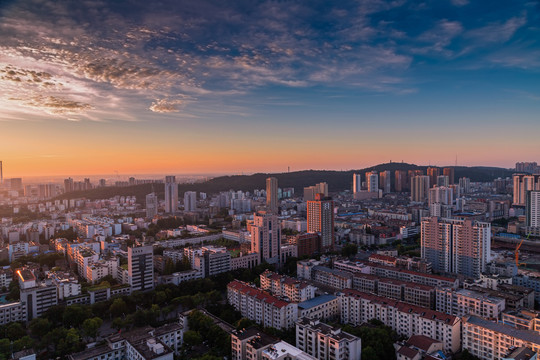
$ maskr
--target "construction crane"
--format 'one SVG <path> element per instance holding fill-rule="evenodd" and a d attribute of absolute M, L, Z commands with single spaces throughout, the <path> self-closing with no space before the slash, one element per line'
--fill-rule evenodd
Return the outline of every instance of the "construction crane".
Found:
<path fill-rule="evenodd" d="M 517 246 L 515 250 L 515 261 L 516 267 L 519 267 L 521 265 L 525 265 L 524 263 L 520 264 L 519 261 L 519 250 L 525 240 L 527 239 L 528 240 L 531 234 L 532 233 L 529 233 L 526 239 L 523 239 L 521 241 Z"/>

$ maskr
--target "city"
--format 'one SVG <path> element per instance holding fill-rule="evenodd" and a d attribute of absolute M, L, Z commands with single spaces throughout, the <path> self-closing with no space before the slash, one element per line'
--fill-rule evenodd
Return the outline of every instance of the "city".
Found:
<path fill-rule="evenodd" d="M 60 0 L 0 0 L 0 360 L 538 360 L 540 356 L 540 4 L 539 0 L 352 0 L 330 1 L 296 0 L 217 1 L 213 0 Z"/>
<path fill-rule="evenodd" d="M 243 359 L 425 359 L 475 358 L 484 359 L 533 358 L 540 350 L 539 310 L 540 296 L 540 225 L 540 167 L 535 163 L 520 163 L 513 169 L 419 166 L 403 163 L 389 163 L 354 172 L 342 172 L 331 181 L 297 187 L 325 174 L 298 179 L 294 173 L 244 175 L 246 187 L 205 193 L 194 189 L 232 186 L 239 181 L 221 177 L 198 183 L 179 183 L 174 176 L 151 180 L 129 179 L 128 183 L 66 179 L 63 183 L 27 184 L 20 178 L 1 178 L 0 198 L 2 250 L 0 322 L 7 336 L 2 341 L 3 356 L 19 358 L 118 359 L 218 358 Z M 99 198 L 100 194 L 143 194 Z M 502 176 L 489 180 L 496 171 Z"/>

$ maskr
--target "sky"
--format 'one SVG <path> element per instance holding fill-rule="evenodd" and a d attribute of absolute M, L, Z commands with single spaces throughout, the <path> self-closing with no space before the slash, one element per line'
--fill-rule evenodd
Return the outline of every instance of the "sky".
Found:
<path fill-rule="evenodd" d="M 182 1 L 4 0 L 0 2 L 0 158 L 4 165 L 4 177 L 77 174 L 224 173 L 277 172 L 307 169 L 357 169 L 393 160 L 424 165 L 473 165 L 513 167 L 516 161 L 540 161 L 540 1 L 413 0 L 304 1 L 290 0 Z"/>

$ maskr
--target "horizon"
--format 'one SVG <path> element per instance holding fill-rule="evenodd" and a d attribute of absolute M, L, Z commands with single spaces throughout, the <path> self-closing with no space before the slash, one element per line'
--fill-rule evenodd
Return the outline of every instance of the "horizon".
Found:
<path fill-rule="evenodd" d="M 390 161 L 362 167 L 342 169 L 336 169 L 322 168 L 316 169 L 312 168 L 308 169 L 291 169 L 290 171 L 272 172 L 265 171 L 241 172 L 205 173 L 180 173 L 172 171 L 168 172 L 144 173 L 117 173 L 77 174 L 56 174 L 34 175 L 12 175 L 6 176 L 5 167 L 3 173 L 4 180 L 15 178 L 22 178 L 24 183 L 37 183 L 41 181 L 52 182 L 60 182 L 70 177 L 77 181 L 81 179 L 88 178 L 92 181 L 97 181 L 102 178 L 109 182 L 116 181 L 126 181 L 131 177 L 140 180 L 158 180 L 167 176 L 177 176 L 177 181 L 190 182 L 188 180 L 194 180 L 209 179 L 224 176 L 248 176 L 256 174 L 265 174 L 269 175 L 291 173 L 309 171 L 333 171 L 340 172 L 361 171 L 375 167 L 393 164 L 401 164 L 422 167 L 436 167 L 440 168 L 449 167 L 459 167 L 471 168 L 478 167 L 497 168 L 509 170 L 515 169 L 515 166 L 507 167 L 480 165 L 454 165 L 417 164 L 408 162 L 398 162 Z"/>

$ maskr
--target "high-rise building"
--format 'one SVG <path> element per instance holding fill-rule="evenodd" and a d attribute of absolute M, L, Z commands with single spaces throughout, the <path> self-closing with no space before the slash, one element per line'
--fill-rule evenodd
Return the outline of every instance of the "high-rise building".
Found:
<path fill-rule="evenodd" d="M 322 182 L 317 184 L 313 186 L 305 187 L 304 190 L 304 201 L 311 201 L 315 200 L 316 193 L 317 194 L 324 194 L 325 197 L 328 196 L 328 185 L 326 182 Z"/>
<path fill-rule="evenodd" d="M 429 176 L 419 175 L 421 176 L 413 176 L 411 183 L 411 201 L 416 202 L 424 202 L 428 197 L 430 185 L 430 180 Z"/>
<path fill-rule="evenodd" d="M 447 187 L 450 185 L 449 178 L 448 176 L 444 175 L 439 175 L 437 178 L 435 183 L 430 183 L 434 186 L 442 186 Z"/>
<path fill-rule="evenodd" d="M 470 179 L 465 177 L 463 177 L 459 179 L 459 184 L 460 190 L 462 194 L 468 194 L 470 191 Z"/>
<path fill-rule="evenodd" d="M 436 183 L 437 185 L 437 179 L 440 174 L 440 169 L 436 167 L 428 167 L 427 172 L 427 177 L 428 175 L 430 179 L 430 183 L 433 187 Z"/>
<path fill-rule="evenodd" d="M 538 169 L 538 164 L 535 162 L 517 162 L 515 167 L 515 171 L 518 172 L 523 172 L 532 174 L 537 173 Z"/>
<path fill-rule="evenodd" d="M 526 197 L 527 191 L 531 191 L 540 190 L 540 175 L 513 174 L 513 182 L 514 186 L 513 193 L 513 204 L 519 206 L 526 206 Z"/>
<path fill-rule="evenodd" d="M 353 176 L 353 193 L 357 193 L 361 191 L 362 182 L 361 179 L 361 174 L 358 174 L 354 173 Z"/>
<path fill-rule="evenodd" d="M 528 191 L 526 197 L 526 226 L 531 227 L 540 228 L 540 191 Z"/>
<path fill-rule="evenodd" d="M 469 220 L 439 219 L 436 216 L 422 219 L 421 226 L 421 252 L 422 258 L 431 263 L 433 271 L 459 274 L 475 278 L 479 278 L 480 274 L 485 271 L 486 265 L 490 261 L 491 239 L 491 224 Z"/>
<path fill-rule="evenodd" d="M 328 185 L 326 182 L 322 182 L 317 184 L 316 183 L 315 188 L 316 194 L 323 194 L 326 198 L 328 195 Z"/>
<path fill-rule="evenodd" d="M 13 190 L 19 191 L 23 190 L 22 179 L 23 178 L 11 178 L 10 181 L 10 189 Z"/>
<path fill-rule="evenodd" d="M 409 178 L 407 172 L 408 171 L 402 170 L 396 170 L 395 173 L 395 191 L 398 192 L 410 191 Z"/>
<path fill-rule="evenodd" d="M 383 190 L 384 193 L 390 193 L 391 191 L 391 172 L 387 170 L 385 171 L 381 171 L 380 174 L 380 183 L 379 187 Z"/>
<path fill-rule="evenodd" d="M 65 193 L 72 192 L 74 190 L 73 187 L 73 180 L 72 178 L 68 178 L 64 180 L 64 191 Z"/>
<path fill-rule="evenodd" d="M 453 189 L 448 187 L 438 186 L 429 189 L 429 197 L 428 204 L 430 205 L 436 203 L 447 205 L 452 205 L 453 201 Z"/>
<path fill-rule="evenodd" d="M 379 177 L 377 172 L 375 171 L 371 171 L 373 172 L 367 172 L 366 175 L 366 183 L 368 192 L 378 192 L 379 188 Z"/>
<path fill-rule="evenodd" d="M 455 184 L 455 168 L 453 167 L 447 167 L 443 169 L 443 175 L 450 177 L 449 178 L 449 184 L 451 185 Z"/>
<path fill-rule="evenodd" d="M 153 245 L 148 245 L 146 246 L 128 247 L 128 273 L 129 283 L 132 287 L 132 291 L 146 291 L 154 288 L 153 255 Z"/>
<path fill-rule="evenodd" d="M 165 213 L 176 214 L 178 207 L 178 187 L 175 180 L 175 176 L 165 176 Z"/>
<path fill-rule="evenodd" d="M 184 211 L 188 212 L 192 212 L 196 210 L 197 208 L 196 196 L 196 192 L 194 191 L 188 191 L 184 193 Z"/>
<path fill-rule="evenodd" d="M 146 195 L 146 217 L 148 218 L 152 218 L 158 214 L 158 200 L 157 195 L 153 192 L 151 193 Z"/>
<path fill-rule="evenodd" d="M 322 196 L 322 194 L 316 194 L 315 201 L 307 201 L 307 222 L 308 232 L 319 233 L 321 240 L 321 245 L 323 249 L 329 249 L 333 248 L 334 242 L 334 203 L 332 199 L 327 197 Z"/>
<path fill-rule="evenodd" d="M 278 182 L 277 178 L 273 177 L 270 177 L 266 179 L 266 204 L 270 212 L 277 213 L 278 209 Z"/>
<path fill-rule="evenodd" d="M 253 223 L 251 227 L 251 252 L 258 253 L 259 255 L 259 263 L 265 261 L 269 263 L 278 263 L 280 259 L 281 237 L 281 232 L 278 219 L 275 213 L 263 211 L 254 214 Z"/>

